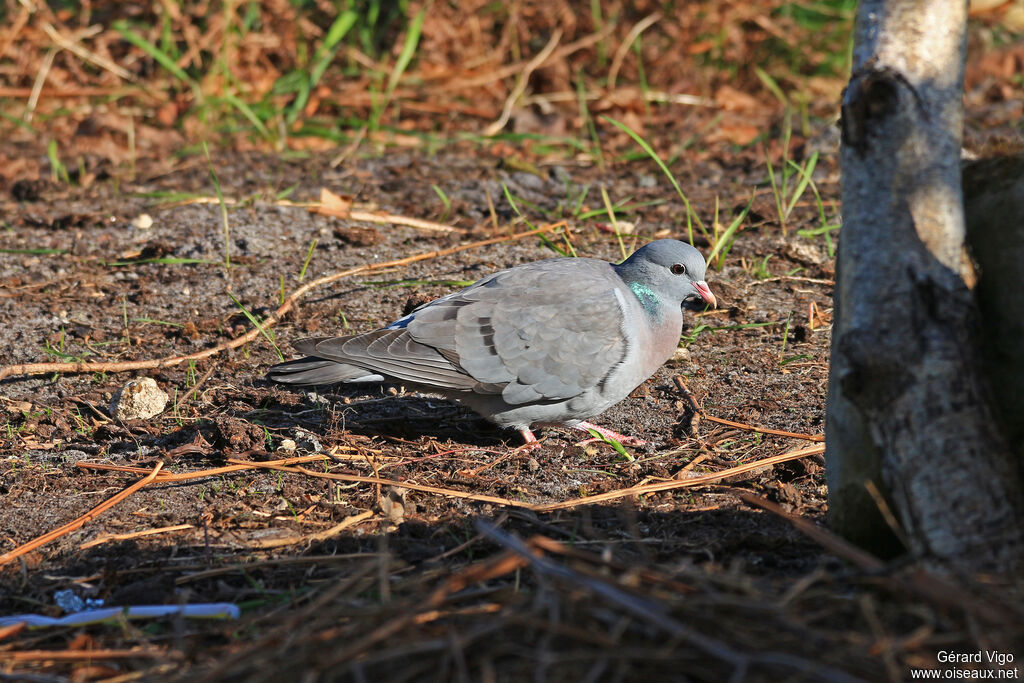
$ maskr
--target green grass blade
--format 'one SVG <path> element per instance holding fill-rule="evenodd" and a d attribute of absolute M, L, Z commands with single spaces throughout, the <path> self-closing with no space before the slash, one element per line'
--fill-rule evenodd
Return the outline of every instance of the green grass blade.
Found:
<path fill-rule="evenodd" d="M 413 19 L 410 25 L 402 50 L 390 75 L 386 88 L 385 101 L 389 100 L 401 77 L 413 58 L 422 32 L 422 27 L 428 7 L 424 7 Z"/>
<path fill-rule="evenodd" d="M 318 242 L 318 238 L 314 238 L 311 243 L 306 256 L 298 278 L 299 283 L 303 282 L 308 267 Z"/>
<path fill-rule="evenodd" d="M 786 210 L 787 216 L 791 214 L 797 203 L 802 195 L 806 190 L 812 179 L 812 175 L 820 154 L 817 151 L 813 153 L 804 166 L 800 166 L 791 160 L 788 163 L 794 168 L 801 178 L 800 182 L 797 186 Z"/>
<path fill-rule="evenodd" d="M 768 171 L 769 180 L 775 201 L 780 223 L 784 233 L 786 228 L 786 214 L 783 207 L 784 199 L 781 195 L 780 189 L 777 184 L 773 166 L 766 152 L 766 164 Z"/>
<path fill-rule="evenodd" d="M 355 23 L 358 17 L 357 13 L 352 10 L 348 10 L 337 17 L 330 27 L 322 43 L 315 53 L 313 60 L 313 66 L 310 72 L 310 86 L 316 86 L 336 53 L 340 43 Z"/>
<path fill-rule="evenodd" d="M 777 98 L 784 107 L 789 107 L 789 100 L 775 79 L 760 67 L 754 64 L 754 69 L 755 73 L 768 90 Z"/>
<path fill-rule="evenodd" d="M 358 17 L 357 13 L 352 10 L 348 10 L 337 17 L 330 27 L 323 41 L 314 54 L 308 74 L 296 73 L 281 78 L 275 85 L 275 90 L 280 82 L 283 88 L 297 92 L 297 95 L 289 107 L 286 116 L 287 123 L 294 123 L 307 104 L 311 91 L 317 84 L 335 56 L 341 41 L 355 23 Z"/>
<path fill-rule="evenodd" d="M 613 438 L 607 437 L 593 429 L 588 428 L 588 432 L 596 439 L 600 440 L 608 444 L 621 456 L 626 460 L 631 462 L 635 460 L 634 456 L 633 456 L 627 452 L 620 442 Z"/>
<path fill-rule="evenodd" d="M 707 258 L 708 263 L 712 262 L 716 256 L 721 256 L 717 268 L 719 271 L 724 263 L 724 257 L 731 248 L 732 244 L 735 240 L 735 235 L 743 221 L 750 211 L 755 196 L 753 192 L 748 203 L 741 213 L 732 221 L 716 242 L 711 252 Z"/>
<path fill-rule="evenodd" d="M 55 255 L 67 253 L 68 250 L 44 248 L 28 249 L 6 248 L 0 248 L 0 253 L 28 255 Z"/>
<path fill-rule="evenodd" d="M 240 112 L 257 130 L 263 138 L 268 139 L 272 136 L 263 122 L 251 108 L 234 94 L 228 93 L 222 96 L 225 101 Z"/>
<path fill-rule="evenodd" d="M 683 202 L 687 212 L 688 226 L 691 219 L 696 222 L 697 226 L 704 235 L 708 237 L 708 233 L 673 175 L 665 164 L 645 140 L 634 131 L 623 123 L 603 114 L 602 118 L 617 127 L 631 137 L 659 167 L 668 179 Z M 693 241 L 691 233 L 690 241 Z"/>
<path fill-rule="evenodd" d="M 126 41 L 141 49 L 177 79 L 187 84 L 194 90 L 199 92 L 199 86 L 170 56 L 130 28 L 124 20 L 114 21 L 113 27 Z"/>
<path fill-rule="evenodd" d="M 505 197 L 513 210 L 517 215 L 531 230 L 535 229 L 534 227 L 521 211 L 517 202 L 504 182 L 502 182 L 502 189 Z"/>
<path fill-rule="evenodd" d="M 267 331 L 230 291 L 227 291 L 228 295 L 251 323 L 259 330 L 261 334 L 270 344 L 278 355 L 280 360 L 284 361 L 285 359 L 282 353 Z"/>
<path fill-rule="evenodd" d="M 189 265 L 193 264 L 208 265 L 222 265 L 224 262 L 200 259 L 188 258 L 182 258 L 163 257 L 157 258 L 117 261 L 100 261 L 101 265 L 106 267 L 129 266 L 151 264 L 176 265 Z"/>
<path fill-rule="evenodd" d="M 222 190 L 211 160 L 206 142 L 204 141 L 202 145 L 208 164 L 210 176 L 214 186 L 220 208 L 224 233 L 224 264 L 225 268 L 230 268 L 230 232 L 227 209 Z"/>

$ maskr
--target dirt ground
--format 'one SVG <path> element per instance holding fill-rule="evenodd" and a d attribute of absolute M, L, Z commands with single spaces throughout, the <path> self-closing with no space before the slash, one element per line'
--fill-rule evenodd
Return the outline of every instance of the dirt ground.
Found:
<path fill-rule="evenodd" d="M 148 486 L 93 521 L 3 568 L 0 611 L 57 614 L 54 593 L 64 589 L 113 605 L 231 602 L 244 608 L 240 621 L 177 620 L 37 631 L 20 637 L 20 647 L 37 651 L 74 638 L 79 648 L 120 650 L 129 654 L 61 665 L 41 659 L 14 665 L 11 674 L 44 671 L 82 680 L 135 672 L 146 679 L 200 677 L 281 681 L 294 671 L 289 652 L 308 674 L 357 680 L 512 679 L 543 673 L 550 680 L 655 677 L 706 681 L 747 666 L 753 680 L 880 678 L 932 658 L 936 643 L 967 643 L 972 636 L 934 605 L 887 603 L 893 576 L 878 581 L 840 561 L 782 519 L 740 499 L 753 493 L 809 520 L 824 521 L 825 485 L 820 454 L 751 471 L 714 484 L 546 512 L 456 497 L 455 491 L 539 505 L 709 473 L 811 444 L 736 428 L 701 418 L 690 399 L 708 416 L 807 435 L 823 432 L 833 262 L 823 237 L 801 237 L 796 230 L 814 226 L 816 208 L 802 206 L 785 236 L 769 220 L 776 208 L 762 168 L 739 155 L 729 163 L 696 164 L 682 180 L 696 206 L 712 207 L 717 193 L 726 223 L 758 185 L 750 216 L 722 268 L 707 275 L 720 310 L 687 315 L 680 355 L 599 421 L 649 441 L 623 457 L 607 444 L 578 445 L 580 432 L 546 429 L 539 451 L 515 450 L 520 441 L 454 404 L 394 387 L 300 391 L 273 385 L 262 374 L 278 358 L 266 339 L 190 364 L 141 372 L 16 376 L 1 383 L 3 542 L 6 551 L 86 512 L 140 476 L 87 469 L 86 462 L 190 472 L 225 465 L 328 453 L 315 471 L 383 478 L 442 490 L 437 493 L 258 469 Z M 399 154 L 357 161 L 333 171 L 322 158 L 291 162 L 267 156 L 217 158 L 213 164 L 227 197 L 242 200 L 228 212 L 232 269 L 223 268 L 223 225 L 218 203 L 159 204 L 141 195 L 166 191 L 211 194 L 209 172 L 201 165 L 120 188 L 101 183 L 84 192 L 42 183 L 18 203 L 6 199 L 5 253 L 0 256 L 0 340 L 7 364 L 53 360 L 122 361 L 171 357 L 213 346 L 250 329 L 236 298 L 253 316 L 266 316 L 297 284 L 313 240 L 306 278 L 494 236 L 486 195 L 499 196 L 503 183 L 542 220 L 563 217 L 566 202 L 588 186 L 644 206 L 634 213 L 639 235 L 685 237 L 684 215 L 646 163 L 604 169 L 564 164 L 541 166 L 539 174 L 504 171 L 501 159 L 455 152 L 435 156 Z M 556 255 L 533 236 L 350 278 L 314 290 L 272 332 L 281 349 L 304 335 L 377 329 L 415 304 L 501 268 Z M 297 184 L 293 201 L 312 200 L 321 186 L 394 214 L 419 216 L 442 211 L 434 183 L 450 197 L 458 236 L 389 225 L 356 224 L 273 202 L 278 192 Z M 107 414 L 112 395 L 134 374 L 152 377 L 173 400 L 155 419 L 121 422 Z M 544 537 L 571 567 L 564 573 L 516 565 L 498 536 L 479 527 L 480 519 L 520 538 Z M 621 248 L 605 222 L 569 220 L 569 237 L 580 254 L 619 260 Z M 838 176 L 834 155 L 826 155 L 814 174 L 827 206 L 835 206 Z M 600 582 L 630 598 L 594 593 L 585 581 Z M 123 540 L 119 535 L 179 525 L 181 529 Z M 198 259 L 211 263 L 146 263 L 147 259 Z M 500 225 L 515 217 L 504 202 Z"/>
<path fill-rule="evenodd" d="M 0 680 L 702 681 L 907 680 L 914 669 L 942 669 L 938 652 L 1024 653 L 1024 615 L 1019 586 L 1005 577 L 940 577 L 913 563 L 874 559 L 828 534 L 824 459 L 817 448 L 824 423 L 839 187 L 834 78 L 804 121 L 785 122 L 779 109 L 725 86 L 714 92 L 714 107 L 659 107 L 642 121 L 711 234 L 693 240 L 706 255 L 732 219 L 751 206 L 723 259 L 707 272 L 719 309 L 687 314 L 679 353 L 630 396 L 595 421 L 649 442 L 623 451 L 570 429 L 541 430 L 542 447 L 526 452 L 515 432 L 503 432 L 456 404 L 396 387 L 292 389 L 267 382 L 263 373 L 300 337 L 374 330 L 418 305 L 495 271 L 565 251 L 614 260 L 656 236 L 689 239 L 685 207 L 657 166 L 608 125 L 599 124 L 606 159 L 523 140 L 447 143 L 438 151 L 367 145 L 333 165 L 339 151 L 230 152 L 170 158 L 174 144 L 125 164 L 86 154 L 67 182 L 48 179 L 45 150 L 37 140 L 8 140 L 0 160 L 21 160 L 17 180 L 0 171 L 0 364 L 153 361 L 214 350 L 252 333 L 253 339 L 199 360 L 132 371 L 13 373 L 0 382 L 0 554 L 73 521 L 162 465 L 159 477 L 80 526 L 0 567 L 0 615 L 64 615 L 67 593 L 108 606 L 230 604 L 241 610 L 238 619 L 165 618 L 31 629 L 0 627 Z M 1019 48 L 976 60 L 968 70 L 968 146 L 983 153 L 1020 136 Z M 793 129 L 788 157 L 803 166 L 817 153 L 813 188 L 800 195 L 783 226 L 764 160 L 783 156 L 782 139 Z M 337 218 L 309 210 L 324 188 L 353 200 L 353 209 L 449 223 L 454 233 Z M 134 377 L 151 377 L 171 399 L 159 416 L 127 421 L 111 417 L 116 392 Z M 320 277 L 420 254 L 436 254 L 411 264 L 357 273 L 311 289 L 264 337 L 251 332 L 297 288 Z M 603 210 L 602 189 L 626 221 L 621 243 Z M 564 219 L 567 227 L 541 236 L 499 239 Z M 812 452 L 764 466 L 743 466 L 809 447 Z M 97 121 L 64 122 L 84 139 Z M 451 253 L 444 251 L 495 237 L 496 242 Z"/>

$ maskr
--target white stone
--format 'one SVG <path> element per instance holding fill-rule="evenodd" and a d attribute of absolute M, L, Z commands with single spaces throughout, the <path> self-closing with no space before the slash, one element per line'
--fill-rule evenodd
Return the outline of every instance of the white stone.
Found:
<path fill-rule="evenodd" d="M 110 407 L 110 414 L 118 420 L 148 419 L 162 412 L 169 401 L 169 397 L 167 393 L 160 389 L 155 380 L 149 377 L 145 377 L 129 381 L 113 397 Z"/>

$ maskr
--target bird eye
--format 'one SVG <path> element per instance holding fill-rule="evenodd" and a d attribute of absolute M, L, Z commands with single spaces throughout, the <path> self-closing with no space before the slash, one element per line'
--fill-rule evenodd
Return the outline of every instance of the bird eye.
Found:
<path fill-rule="evenodd" d="M 686 273 L 686 269 L 684 265 L 678 263 L 672 265 L 670 269 L 672 273 L 677 275 L 681 275 Z"/>

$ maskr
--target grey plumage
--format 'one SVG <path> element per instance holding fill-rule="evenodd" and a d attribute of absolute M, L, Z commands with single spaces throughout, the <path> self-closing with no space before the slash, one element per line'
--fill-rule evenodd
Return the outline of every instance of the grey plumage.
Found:
<path fill-rule="evenodd" d="M 294 347 L 307 357 L 272 366 L 267 378 L 293 385 L 393 381 L 459 400 L 500 426 L 518 428 L 529 442 L 533 438 L 530 427 L 542 424 L 580 425 L 625 397 L 664 363 L 678 345 L 682 322 L 681 304 L 685 301 L 717 302 L 704 281 L 705 263 L 698 250 L 677 240 L 659 240 L 646 245 L 619 266 L 595 259 L 561 258 L 529 263 L 495 273 L 466 288 L 428 303 L 382 329 L 359 335 L 302 339 Z"/>

